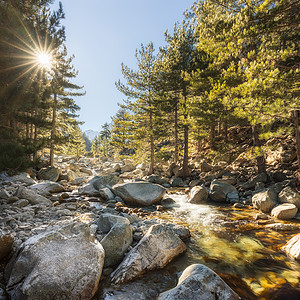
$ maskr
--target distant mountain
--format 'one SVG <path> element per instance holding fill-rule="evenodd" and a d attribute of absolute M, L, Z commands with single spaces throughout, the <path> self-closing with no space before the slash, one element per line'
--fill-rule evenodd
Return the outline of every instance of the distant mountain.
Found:
<path fill-rule="evenodd" d="M 91 130 L 88 130 L 84 131 L 84 132 L 91 142 L 97 135 L 98 137 L 99 133 L 98 131 Z"/>

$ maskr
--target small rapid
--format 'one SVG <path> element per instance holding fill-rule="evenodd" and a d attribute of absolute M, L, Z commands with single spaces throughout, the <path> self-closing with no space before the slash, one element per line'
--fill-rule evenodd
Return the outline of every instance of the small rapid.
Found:
<path fill-rule="evenodd" d="M 255 213 L 254 209 L 236 209 L 229 205 L 193 204 L 187 202 L 188 195 L 176 191 L 171 196 L 175 202 L 170 206 L 170 210 L 160 217 L 189 227 L 192 234 L 187 253 L 174 263 L 177 267 L 182 270 L 192 263 L 202 263 L 214 270 L 241 295 L 248 299 L 273 299 L 275 291 L 288 290 L 300 298 L 299 282 L 300 274 L 300 264 L 284 254 L 280 249 L 292 236 L 300 232 L 277 232 L 265 228 L 265 224 L 254 220 Z"/>

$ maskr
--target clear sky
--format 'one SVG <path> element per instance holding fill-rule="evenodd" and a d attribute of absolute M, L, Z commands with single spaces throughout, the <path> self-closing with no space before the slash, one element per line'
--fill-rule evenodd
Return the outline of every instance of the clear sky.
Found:
<path fill-rule="evenodd" d="M 193 0 L 84 0 L 61 0 L 67 18 L 63 22 L 66 28 L 67 46 L 69 53 L 75 55 L 74 64 L 79 73 L 75 83 L 85 86 L 86 95 L 77 99 L 77 104 L 81 107 L 79 120 L 86 122 L 81 126 L 83 130 L 91 129 L 99 131 L 105 122 L 111 123 L 111 118 L 118 110 L 117 102 L 121 103 L 124 97 L 115 87 L 115 82 L 122 78 L 121 69 L 122 61 L 131 68 L 135 68 L 135 50 L 140 47 L 141 43 L 146 44 L 152 41 L 156 50 L 164 44 L 164 33 L 166 29 L 171 33 L 175 22 L 183 19 L 183 12 L 192 5 Z M 52 6 L 57 7 L 58 1 Z"/>

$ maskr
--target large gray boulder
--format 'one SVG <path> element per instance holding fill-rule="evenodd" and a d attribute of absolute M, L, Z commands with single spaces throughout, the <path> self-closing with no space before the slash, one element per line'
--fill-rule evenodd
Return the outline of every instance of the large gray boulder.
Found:
<path fill-rule="evenodd" d="M 158 298 L 158 300 L 172 300 L 176 299 L 193 300 L 237 300 L 241 298 L 212 270 L 205 266 L 200 264 L 193 264 L 184 270 L 184 271 L 180 277 L 177 286 L 174 288 L 161 294 Z"/>
<path fill-rule="evenodd" d="M 300 209 L 300 193 L 299 193 L 295 191 L 290 187 L 286 187 L 279 193 L 278 197 L 278 201 L 281 203 L 291 203 L 297 206 L 298 209 Z"/>
<path fill-rule="evenodd" d="M 34 191 L 35 190 L 31 190 L 23 186 L 20 186 L 17 191 L 15 195 L 16 196 L 21 199 L 25 199 L 29 201 L 29 203 L 33 205 L 38 204 L 52 205 L 52 204 L 51 200 L 50 200 Z"/>
<path fill-rule="evenodd" d="M 105 256 L 104 267 L 113 266 L 119 264 L 122 260 L 126 252 L 133 241 L 132 230 L 129 224 L 123 223 L 116 223 L 111 229 L 105 237 L 100 242 L 103 247 L 105 251 Z"/>
<path fill-rule="evenodd" d="M 42 180 L 46 180 L 55 182 L 59 179 L 60 171 L 59 169 L 53 166 L 50 166 L 46 168 L 43 168 L 39 171 L 37 175 L 38 179 Z"/>
<path fill-rule="evenodd" d="M 192 188 L 190 192 L 188 202 L 193 203 L 202 203 L 207 201 L 208 199 L 208 194 L 209 196 L 208 189 L 205 187 L 200 186 L 196 186 Z"/>
<path fill-rule="evenodd" d="M 5 271 L 5 277 L 8 281 L 6 289 L 11 298 L 17 300 L 21 299 L 34 300 L 43 299 L 47 300 L 76 299 L 91 299 L 96 292 L 102 271 L 104 260 L 104 252 L 103 248 L 99 242 L 94 240 L 88 225 L 80 222 L 73 222 L 65 224 L 58 224 L 49 228 L 45 232 L 30 238 L 22 244 L 14 256 L 9 263 Z"/>
<path fill-rule="evenodd" d="M 298 234 L 291 239 L 288 242 L 282 249 L 285 252 L 289 255 L 298 260 L 300 260 L 300 234 Z"/>
<path fill-rule="evenodd" d="M 117 283 L 122 283 L 133 279 L 143 274 L 148 271 L 159 268 L 163 268 L 165 266 L 177 256 L 185 251 L 186 251 L 186 246 L 174 232 L 161 225 L 152 225 L 145 235 L 135 247 L 130 251 L 122 262 L 112 274 L 112 282 Z"/>
<path fill-rule="evenodd" d="M 209 196 L 212 201 L 219 202 L 225 202 L 227 198 L 227 196 L 229 193 L 232 197 L 233 193 L 238 199 L 238 193 L 237 189 L 233 186 L 229 184 L 217 181 L 218 180 L 213 180 L 210 186 Z"/>
<path fill-rule="evenodd" d="M 108 175 L 104 176 L 96 176 L 89 181 L 82 188 L 78 189 L 79 193 L 82 194 L 92 196 L 99 196 L 99 190 L 107 187 L 110 188 L 119 182 L 119 178 L 117 176 L 111 175 Z"/>
<path fill-rule="evenodd" d="M 277 193 L 272 189 L 266 189 L 266 190 L 259 192 L 252 196 L 252 201 L 253 207 L 265 213 L 268 213 L 276 206 L 277 202 Z"/>
<path fill-rule="evenodd" d="M 41 182 L 30 186 L 30 189 L 36 190 L 38 193 L 42 194 L 53 193 L 57 193 L 64 192 L 65 190 L 65 188 L 60 184 L 56 182 Z"/>
<path fill-rule="evenodd" d="M 298 211 L 298 208 L 293 204 L 289 203 L 285 203 L 280 205 L 279 205 L 272 209 L 271 214 L 274 217 L 281 220 L 287 220 L 291 219 L 295 217 Z"/>
<path fill-rule="evenodd" d="M 130 183 L 126 183 L 114 185 L 112 189 L 113 193 L 118 196 L 122 198 L 126 204 L 135 205 L 151 205 L 158 202 L 162 199 L 166 192 L 165 188 L 159 185 L 146 182 L 134 182 Z"/>
<path fill-rule="evenodd" d="M 125 224 L 129 225 L 130 223 L 130 222 L 127 218 L 117 215 L 110 214 L 108 213 L 103 213 L 105 214 L 101 214 L 97 221 L 98 230 L 99 230 L 104 233 L 108 233 L 112 228 L 115 224 Z"/>
<path fill-rule="evenodd" d="M 23 173 L 20 173 L 12 177 L 11 178 L 12 182 L 13 181 L 24 183 L 27 185 L 31 185 L 36 183 L 36 181 L 35 180 L 31 178 L 29 174 L 25 172 L 21 172 Z"/>

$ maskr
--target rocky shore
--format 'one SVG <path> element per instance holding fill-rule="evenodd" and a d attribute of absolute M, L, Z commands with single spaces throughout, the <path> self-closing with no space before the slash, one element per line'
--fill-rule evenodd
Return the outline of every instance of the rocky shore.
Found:
<path fill-rule="evenodd" d="M 190 238 L 190 231 L 186 227 L 158 219 L 160 212 L 167 211 L 173 202 L 172 195 L 167 193 L 170 188 L 180 188 L 189 194 L 189 202 L 194 204 L 209 203 L 226 203 L 240 209 L 252 207 L 257 210 L 256 219 L 265 222 L 266 229 L 289 231 L 299 230 L 298 221 L 300 217 L 300 195 L 295 185 L 296 181 L 294 174 L 293 155 L 289 149 L 280 153 L 269 153 L 269 172 L 256 175 L 252 166 L 245 160 L 241 158 L 230 165 L 223 162 L 212 164 L 195 160 L 191 164 L 190 177 L 185 179 L 180 176 L 181 170 L 177 165 L 157 166 L 157 175 L 147 176 L 147 164 L 136 165 L 130 160 L 116 162 L 85 158 L 76 163 L 72 158 L 58 157 L 55 167 L 46 167 L 37 171 L 33 170 L 10 177 L 5 173 L 0 174 L 0 252 L 1 270 L 0 299 L 92 299 L 98 288 L 99 283 L 105 278 L 117 286 L 140 277 L 152 270 L 163 268 L 176 257 L 183 254 L 187 249 L 185 243 Z M 154 296 L 159 299 L 174 299 L 175 294 L 186 299 L 200 299 L 197 295 L 189 292 L 192 288 L 204 294 L 203 299 L 239 299 L 238 295 L 213 271 L 203 265 L 197 264 L 186 269 L 179 279 L 177 287 Z M 282 249 L 287 255 L 300 260 L 300 233 L 294 236 Z M 283 169 L 284 164 L 289 164 L 290 168 Z"/>

